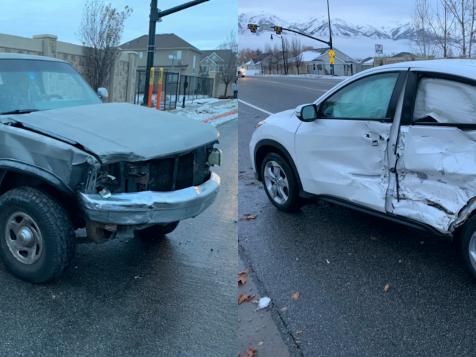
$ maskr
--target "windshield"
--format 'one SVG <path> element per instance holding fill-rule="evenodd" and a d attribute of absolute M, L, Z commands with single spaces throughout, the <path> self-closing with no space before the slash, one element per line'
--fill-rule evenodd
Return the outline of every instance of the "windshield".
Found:
<path fill-rule="evenodd" d="M 13 60 L 0 60 L 0 114 L 10 112 L 25 112 L 39 110 L 44 110 L 83 105 L 101 103 L 101 101 L 91 88 L 75 70 L 69 64 L 61 62 L 37 60 L 21 60 L 17 59 Z"/>

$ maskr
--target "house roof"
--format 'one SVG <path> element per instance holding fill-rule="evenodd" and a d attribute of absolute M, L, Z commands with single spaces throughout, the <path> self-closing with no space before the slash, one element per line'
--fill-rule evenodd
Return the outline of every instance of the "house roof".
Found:
<path fill-rule="evenodd" d="M 232 50 L 228 49 L 218 49 L 216 50 L 205 50 L 201 51 L 202 55 L 202 60 L 213 55 L 214 53 L 221 58 L 224 62 L 228 62 L 234 54 Z"/>
<path fill-rule="evenodd" d="M 325 47 L 327 48 L 317 48 L 310 50 L 308 50 L 303 52 L 303 57 L 302 61 L 305 62 L 310 62 L 315 61 L 320 57 L 324 55 L 327 55 L 329 48 Z M 355 60 L 346 54 L 339 50 L 335 48 L 334 49 L 335 53 L 336 51 L 336 57 L 340 59 L 345 62 L 356 62 Z"/>
<path fill-rule="evenodd" d="M 183 49 L 188 48 L 200 52 L 198 49 L 180 37 L 172 33 L 166 34 L 157 34 L 155 37 L 155 41 L 156 49 Z M 148 46 L 148 35 L 144 35 L 139 37 L 125 43 L 119 46 L 121 50 L 146 50 Z"/>

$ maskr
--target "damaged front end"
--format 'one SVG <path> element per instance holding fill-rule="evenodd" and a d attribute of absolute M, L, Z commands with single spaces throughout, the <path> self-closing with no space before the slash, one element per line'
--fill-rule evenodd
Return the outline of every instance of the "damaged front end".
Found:
<path fill-rule="evenodd" d="M 123 229 L 142 229 L 152 225 L 169 223 L 195 217 L 206 209 L 215 200 L 220 184 L 220 177 L 211 171 L 211 167 L 220 164 L 221 158 L 221 152 L 211 143 L 190 151 L 170 156 L 146 161 L 132 162 L 123 161 L 104 164 L 90 174 L 95 178 L 88 180 L 85 192 L 79 192 L 79 200 L 83 211 L 89 222 L 95 222 L 90 226 L 89 235 L 100 241 L 109 238 L 111 232 L 115 233 Z M 101 228 L 104 236 L 100 236 Z"/>

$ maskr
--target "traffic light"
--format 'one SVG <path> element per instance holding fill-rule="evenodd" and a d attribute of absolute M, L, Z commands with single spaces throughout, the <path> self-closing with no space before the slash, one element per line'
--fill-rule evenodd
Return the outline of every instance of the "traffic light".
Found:
<path fill-rule="evenodd" d="M 256 33 L 257 31 L 258 25 L 256 24 L 248 24 L 248 28 L 252 33 Z"/>
<path fill-rule="evenodd" d="M 276 34 L 279 35 L 282 33 L 283 29 L 281 26 L 275 26 L 273 27 Z"/>

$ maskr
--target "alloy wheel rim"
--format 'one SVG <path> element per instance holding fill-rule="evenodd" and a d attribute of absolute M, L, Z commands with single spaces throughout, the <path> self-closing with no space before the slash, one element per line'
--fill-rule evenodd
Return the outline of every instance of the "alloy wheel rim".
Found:
<path fill-rule="evenodd" d="M 43 250 L 43 240 L 41 232 L 37 224 L 33 218 L 24 212 L 16 212 L 8 218 L 5 230 L 5 235 L 6 243 L 11 253 L 15 259 L 24 264 L 31 265 L 37 262 L 41 257 Z"/>
<path fill-rule="evenodd" d="M 282 167 L 275 161 L 272 160 L 267 162 L 264 168 L 264 180 L 266 189 L 272 200 L 278 204 L 283 205 L 288 201 L 289 197 L 289 182 L 287 177 Z"/>

